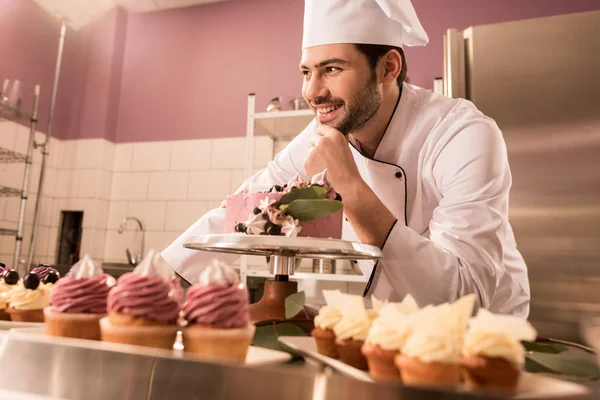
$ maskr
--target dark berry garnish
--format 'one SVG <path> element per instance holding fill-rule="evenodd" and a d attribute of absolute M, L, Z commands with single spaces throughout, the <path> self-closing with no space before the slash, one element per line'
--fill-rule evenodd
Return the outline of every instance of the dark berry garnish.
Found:
<path fill-rule="evenodd" d="M 242 223 L 238 223 L 235 227 L 235 232 L 244 233 L 246 232 L 246 226 Z"/>
<path fill-rule="evenodd" d="M 59 277 L 57 273 L 53 272 L 49 272 L 42 280 L 44 284 L 52 283 L 56 283 L 59 279 Z"/>
<path fill-rule="evenodd" d="M 0 263 L 0 267 L 4 269 L 6 269 L 6 267 L 5 263 L 1 262 Z"/>
<path fill-rule="evenodd" d="M 279 225 L 273 224 L 267 228 L 266 233 L 269 235 L 280 235 L 281 233 L 281 226 Z"/>
<path fill-rule="evenodd" d="M 276 192 L 281 192 L 283 190 L 281 186 L 279 185 L 274 185 L 273 188 L 274 188 Z"/>
<path fill-rule="evenodd" d="M 33 290 L 37 289 L 40 283 L 40 279 L 38 275 L 35 273 L 30 273 L 26 275 L 25 275 L 23 279 L 23 284 L 26 289 L 30 289 Z"/>
<path fill-rule="evenodd" d="M 18 282 L 19 278 L 19 275 L 17 271 L 12 270 L 7 272 L 6 272 L 3 277 L 5 282 L 9 285 L 14 285 Z"/>
<path fill-rule="evenodd" d="M 254 214 L 257 215 L 261 213 L 262 211 L 259 209 L 261 208 L 255 207 L 253 211 Z"/>
<path fill-rule="evenodd" d="M 282 187 L 282 190 L 285 190 L 288 186 L 288 184 L 284 184 Z"/>
<path fill-rule="evenodd" d="M 335 200 L 340 201 L 342 201 L 342 196 L 338 193 L 336 193 L 336 197 Z"/>

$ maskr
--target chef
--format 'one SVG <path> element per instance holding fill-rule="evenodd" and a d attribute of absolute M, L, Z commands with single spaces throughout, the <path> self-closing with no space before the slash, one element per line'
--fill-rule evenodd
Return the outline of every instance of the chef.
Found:
<path fill-rule="evenodd" d="M 306 0 L 302 52 L 300 66 L 303 96 L 317 116 L 265 169 L 247 180 L 239 190 L 257 191 L 288 182 L 298 173 L 306 179 L 326 169 L 330 180 L 343 199 L 345 216 L 343 239 L 375 245 L 382 249 L 383 259 L 377 262 L 360 261 L 360 269 L 369 279 L 364 294 L 396 302 L 409 292 L 421 306 L 452 301 L 466 294 L 476 293 L 478 306 L 494 312 L 528 317 L 530 294 L 526 265 L 518 250 L 508 216 L 511 175 L 502 134 L 495 122 L 483 114 L 469 101 L 444 97 L 405 82 L 407 66 L 402 47 L 424 45 L 429 41 L 409 0 Z M 183 249 L 182 245 L 192 236 L 223 232 L 224 207 L 206 213 L 161 254 L 166 262 L 184 278 L 194 278 L 214 254 Z"/>

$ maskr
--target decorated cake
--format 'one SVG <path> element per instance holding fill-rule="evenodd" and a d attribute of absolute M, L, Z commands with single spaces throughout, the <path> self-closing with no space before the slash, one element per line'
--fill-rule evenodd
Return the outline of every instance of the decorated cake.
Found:
<path fill-rule="evenodd" d="M 343 215 L 341 197 L 328 182 L 325 169 L 321 174 L 316 175 L 308 182 L 304 181 L 298 176 L 286 184 L 273 186 L 268 192 L 252 193 L 243 192 L 226 198 L 225 233 L 242 233 L 256 235 L 272 235 L 293 237 L 297 236 L 340 239 L 342 231 L 342 221 Z"/>

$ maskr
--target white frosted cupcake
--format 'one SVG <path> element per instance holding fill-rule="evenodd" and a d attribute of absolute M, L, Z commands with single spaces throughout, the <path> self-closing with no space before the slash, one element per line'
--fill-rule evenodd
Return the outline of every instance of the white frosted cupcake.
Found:
<path fill-rule="evenodd" d="M 342 316 L 340 309 L 334 304 L 337 304 L 335 299 L 342 293 L 338 290 L 331 291 L 327 290 L 323 290 L 323 294 L 327 305 L 322 307 L 314 320 L 315 327 L 311 332 L 311 336 L 315 339 L 318 353 L 333 358 L 337 358 L 338 356 L 335 341 L 336 336 L 333 330 L 334 326 L 341 320 Z"/>
<path fill-rule="evenodd" d="M 399 355 L 395 356 L 395 364 L 399 369 L 404 383 L 408 385 L 451 387 L 458 385 L 461 379 L 461 373 L 459 364 L 464 336 L 467 326 L 468 319 L 472 315 L 475 299 L 474 295 L 468 295 L 452 304 L 444 304 L 434 307 L 426 307 L 410 317 L 410 326 L 411 332 Z"/>
<path fill-rule="evenodd" d="M 470 389 L 481 389 L 510 395 L 514 393 L 518 383 L 525 360 L 525 350 L 521 343 L 522 340 L 533 341 L 537 335 L 535 329 L 524 319 L 506 315 L 495 315 L 481 308 L 476 316 L 470 320 L 463 347 L 461 363 L 463 376 L 467 385 Z"/>
<path fill-rule="evenodd" d="M 337 306 L 340 310 L 342 314 L 342 318 L 334 327 L 335 341 L 337 353 L 341 361 L 353 367 L 363 370 L 367 370 L 368 366 L 367 361 L 361 350 L 371 325 L 371 321 L 365 309 L 362 297 L 353 295 L 341 294 Z"/>

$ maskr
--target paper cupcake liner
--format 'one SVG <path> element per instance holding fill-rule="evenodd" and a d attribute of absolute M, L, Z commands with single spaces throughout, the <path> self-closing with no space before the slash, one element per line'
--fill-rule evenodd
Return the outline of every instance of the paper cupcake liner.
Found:
<path fill-rule="evenodd" d="M 335 338 L 336 338 L 335 334 L 332 330 L 319 328 L 316 328 L 311 331 L 311 336 L 315 339 L 317 347 L 317 352 L 325 356 L 338 359 L 337 347 L 336 349 Z"/>
<path fill-rule="evenodd" d="M 10 316 L 11 320 L 17 322 L 44 322 L 44 314 L 43 309 L 35 310 L 21 310 L 10 307 L 5 310 Z"/>
<path fill-rule="evenodd" d="M 6 310 L 7 309 L 3 309 L 1 310 L 0 311 L 0 320 L 3 321 L 9 321 L 11 320 L 10 316 Z"/>
<path fill-rule="evenodd" d="M 358 369 L 363 370 L 367 370 L 368 366 L 367 361 L 365 357 L 361 352 L 361 348 L 364 343 L 364 341 L 349 339 L 343 340 L 336 338 L 335 342 L 338 355 L 340 360 L 346 364 Z"/>
<path fill-rule="evenodd" d="M 379 380 L 401 381 L 401 376 L 400 372 L 394 361 L 395 357 L 400 353 L 398 350 L 393 351 L 391 350 L 383 350 L 380 346 L 370 343 L 365 343 L 361 349 L 362 353 L 366 357 L 370 376 L 374 379 Z"/>
<path fill-rule="evenodd" d="M 109 317 L 104 317 L 100 319 L 101 337 L 102 341 L 158 348 L 172 350 L 179 327 L 175 324 L 155 325 L 151 326 L 138 325 L 130 326 L 120 325 L 118 326 L 111 323 Z"/>
<path fill-rule="evenodd" d="M 495 358 L 483 356 L 475 356 L 461 359 L 461 366 L 462 375 L 469 390 L 476 390 L 485 389 L 486 392 L 491 392 L 506 395 L 511 395 L 515 393 L 521 373 L 519 368 L 503 358 Z"/>
<path fill-rule="evenodd" d="M 251 324 L 246 327 L 229 329 L 221 329 L 192 324 L 183 329 L 182 334 L 183 344 L 185 352 L 194 354 L 204 359 L 216 361 L 239 363 L 244 363 L 248 350 L 253 338 L 256 327 Z"/>
<path fill-rule="evenodd" d="M 104 314 L 80 313 L 64 313 L 53 311 L 51 307 L 44 308 L 44 315 L 46 324 L 45 329 L 46 335 L 58 337 L 62 337 L 93 340 L 101 340 L 99 320 L 106 315 Z"/>
<path fill-rule="evenodd" d="M 419 359 L 400 354 L 394 358 L 395 365 L 399 368 L 403 383 L 407 385 L 422 386 L 447 387 L 455 387 L 461 382 L 461 373 L 460 366 L 456 364 L 433 362 L 428 363 L 420 361 Z"/>

